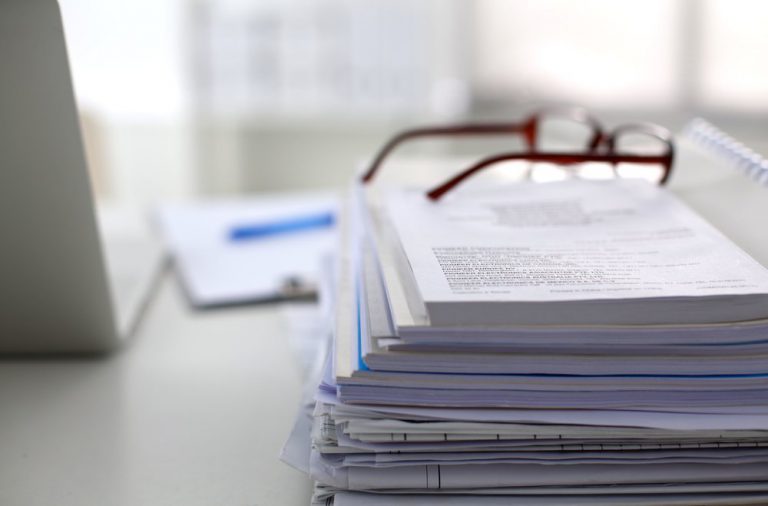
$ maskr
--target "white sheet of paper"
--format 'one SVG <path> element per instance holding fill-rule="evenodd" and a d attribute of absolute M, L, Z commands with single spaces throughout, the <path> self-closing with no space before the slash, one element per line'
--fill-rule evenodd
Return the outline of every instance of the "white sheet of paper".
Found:
<path fill-rule="evenodd" d="M 550 466 L 545 474 L 539 464 L 506 465 L 502 464 L 471 465 L 451 466 L 425 465 L 390 468 L 348 468 L 336 478 L 348 479 L 348 489 L 355 490 L 404 488 L 423 489 L 482 488 L 524 486 L 643 484 L 666 482 L 706 483 L 712 481 L 762 481 L 768 474 L 768 464 L 719 465 L 715 464 L 675 464 L 633 465 L 588 464 L 576 466 Z"/>
<path fill-rule="evenodd" d="M 573 410 L 551 409 L 468 409 L 430 408 L 407 406 L 378 406 L 374 408 L 340 404 L 336 396 L 323 391 L 318 391 L 315 396 L 318 401 L 333 405 L 333 410 L 337 412 L 357 416 L 420 420 L 425 419 L 479 421 L 503 423 L 568 424 L 602 426 L 641 427 L 677 430 L 768 430 L 768 408 L 725 408 L 695 411 L 689 408 L 666 411 L 652 410 Z"/>
<path fill-rule="evenodd" d="M 525 315 L 535 320 L 554 317 L 551 312 L 542 310 L 546 317 L 531 315 L 532 303 L 549 302 L 601 301 L 613 303 L 612 318 L 636 318 L 629 323 L 665 323 L 668 318 L 677 323 L 686 323 L 684 310 L 695 311 L 687 299 L 744 296 L 768 297 L 768 271 L 670 193 L 651 184 L 636 180 L 594 181 L 574 180 L 546 184 L 526 183 L 500 188 L 458 192 L 439 202 L 431 202 L 419 191 L 394 191 L 386 206 L 433 324 L 495 323 L 494 317 L 523 324 Z M 696 312 L 691 321 L 743 320 L 766 317 L 762 302 L 747 310 L 731 303 L 729 311 L 716 316 L 726 305 L 713 299 L 705 311 Z M 617 317 L 618 304 L 636 301 L 664 300 L 655 310 L 639 316 L 633 309 L 629 316 Z M 528 304 L 511 316 L 509 303 Z M 591 317 L 582 313 L 588 306 L 574 312 L 589 321 Z M 686 305 L 671 307 L 675 300 L 683 298 Z M 666 307 L 675 314 L 662 315 Z M 567 322 L 580 323 L 571 315 Z"/>
<path fill-rule="evenodd" d="M 425 300 L 459 301 L 474 300 L 505 301 L 511 299 L 525 301 L 574 300 L 717 295 L 768 292 L 768 271 L 728 241 L 714 228 L 683 205 L 670 194 L 646 182 L 633 180 L 599 181 L 572 180 L 549 184 L 523 183 L 498 190 L 490 189 L 475 193 L 461 193 L 436 203 L 425 198 L 421 192 L 394 192 L 387 208 L 393 220 Z M 487 272 L 482 269 L 495 265 L 531 275 L 508 278 L 509 284 L 485 285 L 508 272 Z M 504 258 L 493 258 L 498 250 L 503 250 Z M 594 279 L 584 279 L 592 271 Z M 471 279 L 462 277 L 474 273 Z"/>
<path fill-rule="evenodd" d="M 568 496 L 579 491 L 563 490 L 562 495 L 523 495 L 524 490 L 520 489 L 517 495 L 501 495 L 515 490 L 505 489 L 486 490 L 481 495 L 433 495 L 417 494 L 411 495 L 399 494 L 395 497 L 390 495 L 355 492 L 340 492 L 335 495 L 334 506 L 390 506 L 394 503 L 403 506 L 561 506 L 565 504 L 572 506 L 593 506 L 597 505 L 624 506 L 653 506 L 661 504 L 672 506 L 719 506 L 760 505 L 768 501 L 768 493 L 763 492 L 747 493 L 726 493 L 708 494 L 684 493 L 674 494 L 674 488 L 666 485 L 657 487 L 657 493 L 650 495 L 629 495 L 636 492 L 624 493 L 620 490 L 613 493 L 622 495 L 605 494 Z M 323 505 L 324 501 L 312 504 Z M 483 495 L 494 493 L 500 495 Z M 610 487 L 612 491 L 617 487 Z"/>

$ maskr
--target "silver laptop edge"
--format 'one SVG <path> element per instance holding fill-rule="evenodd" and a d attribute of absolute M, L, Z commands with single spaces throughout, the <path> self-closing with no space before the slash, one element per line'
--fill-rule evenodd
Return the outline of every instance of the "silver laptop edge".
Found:
<path fill-rule="evenodd" d="M 102 251 L 100 246 L 88 173 L 82 143 L 59 10 L 55 0 L 4 0 L 0 5 L 0 168 L 0 232 L 3 236 L 0 251 L 0 353 L 28 353 L 101 352 L 113 349 L 119 344 Z"/>

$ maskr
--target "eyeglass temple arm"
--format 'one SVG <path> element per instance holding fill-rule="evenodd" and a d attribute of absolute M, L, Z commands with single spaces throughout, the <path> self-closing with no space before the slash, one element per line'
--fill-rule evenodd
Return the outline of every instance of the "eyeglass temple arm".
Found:
<path fill-rule="evenodd" d="M 602 143 L 606 145 L 607 153 L 542 153 L 534 152 L 524 153 L 502 154 L 486 158 L 478 162 L 427 193 L 428 198 L 435 201 L 463 181 L 479 171 L 491 165 L 504 161 L 522 160 L 558 163 L 564 165 L 591 161 L 613 163 L 632 163 L 661 164 L 664 170 L 658 185 L 664 185 L 670 179 L 674 157 L 674 146 L 671 133 L 666 129 L 652 123 L 635 123 L 618 126 L 608 135 L 603 134 L 597 129 L 597 135 L 593 137 L 589 147 L 593 148 Z M 665 144 L 666 148 L 664 154 L 654 156 L 642 155 L 619 154 L 615 153 L 618 138 L 629 133 L 638 133 L 653 137 Z"/>
<path fill-rule="evenodd" d="M 506 161 L 523 160 L 535 162 L 548 162 L 564 165 L 587 162 L 630 163 L 661 164 L 664 168 L 665 172 L 659 184 L 666 182 L 671 171 L 672 153 L 670 145 L 670 151 L 662 155 L 651 156 L 641 155 L 635 155 L 583 153 L 539 153 L 535 152 L 506 154 L 502 154 L 483 159 L 462 172 L 451 178 L 444 183 L 428 191 L 426 195 L 431 200 L 436 201 L 462 182 L 483 169 L 500 162 Z"/>
<path fill-rule="evenodd" d="M 537 121 L 535 117 L 531 118 L 521 123 L 498 123 L 476 124 L 463 124 L 445 127 L 425 127 L 404 131 L 391 138 L 379 151 L 362 177 L 362 183 L 370 183 L 388 155 L 398 146 L 406 141 L 419 138 L 438 136 L 482 135 L 491 134 L 514 134 L 523 136 L 529 149 L 532 149 L 535 144 L 537 132 Z"/>

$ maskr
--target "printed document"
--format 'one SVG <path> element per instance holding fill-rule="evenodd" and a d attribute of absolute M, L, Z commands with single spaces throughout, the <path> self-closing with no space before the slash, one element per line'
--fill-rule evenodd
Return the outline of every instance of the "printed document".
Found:
<path fill-rule="evenodd" d="M 459 192 L 434 203 L 419 192 L 398 191 L 389 196 L 387 210 L 433 325 L 541 323 L 557 323 L 562 319 L 572 323 L 700 323 L 754 319 L 768 316 L 768 271 L 667 191 L 640 180 L 590 181 L 575 180 L 553 183 L 524 183 L 497 189 Z"/>

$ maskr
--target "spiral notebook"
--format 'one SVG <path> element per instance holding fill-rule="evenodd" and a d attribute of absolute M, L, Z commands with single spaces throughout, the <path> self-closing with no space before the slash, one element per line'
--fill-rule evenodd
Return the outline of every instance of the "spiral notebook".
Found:
<path fill-rule="evenodd" d="M 678 170 L 670 183 L 670 188 L 689 205 L 764 266 L 768 266 L 768 236 L 765 232 L 765 218 L 768 214 L 768 159 L 705 120 L 698 118 L 689 122 L 678 139 L 679 150 L 676 164 L 683 170 Z"/>
<path fill-rule="evenodd" d="M 738 141 L 709 122 L 701 118 L 695 118 L 683 129 L 683 135 L 697 144 L 713 156 L 721 159 L 759 184 L 768 186 L 768 159 L 759 154 L 749 147 Z"/>

